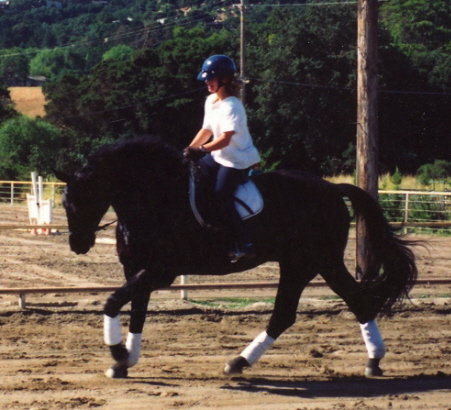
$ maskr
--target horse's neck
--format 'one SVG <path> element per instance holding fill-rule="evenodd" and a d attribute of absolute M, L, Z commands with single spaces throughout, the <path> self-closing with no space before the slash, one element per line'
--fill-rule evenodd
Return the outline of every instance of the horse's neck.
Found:
<path fill-rule="evenodd" d="M 123 220 L 138 219 L 146 220 L 152 218 L 154 227 L 160 224 L 165 224 L 168 217 L 175 221 L 186 221 L 188 215 L 190 211 L 189 200 L 189 178 L 187 174 L 179 178 L 161 184 L 153 182 L 152 178 L 148 178 L 149 182 L 133 187 L 130 183 L 125 183 L 117 191 L 112 201 L 112 205 L 119 219 Z"/>

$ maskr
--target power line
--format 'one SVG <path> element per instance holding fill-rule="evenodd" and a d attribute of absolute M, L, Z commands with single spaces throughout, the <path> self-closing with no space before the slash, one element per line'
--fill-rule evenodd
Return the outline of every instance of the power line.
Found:
<path fill-rule="evenodd" d="M 149 104 L 179 97 L 195 93 L 206 89 L 206 87 L 202 87 L 155 99 L 138 102 L 106 110 L 93 111 L 65 117 L 61 118 L 67 119 L 83 117 L 117 111 L 128 108 L 137 107 L 141 105 Z M 249 80 L 254 81 L 264 82 L 284 85 L 304 87 L 313 88 L 326 89 L 339 90 L 356 91 L 356 88 L 346 87 L 336 87 L 319 85 L 295 82 L 279 80 L 267 80 L 256 78 L 248 78 Z M 383 93 L 403 94 L 424 95 L 451 96 L 451 93 L 443 92 L 444 93 L 436 92 L 423 92 L 407 91 L 387 90 L 379 89 L 378 92 Z"/>
<path fill-rule="evenodd" d="M 358 2 L 355 0 L 348 0 L 350 1 L 343 0 L 345 1 L 333 2 L 326 2 L 328 1 L 322 2 L 301 3 L 283 4 L 249 4 L 246 6 L 251 8 L 258 7 L 278 7 L 282 8 L 287 7 L 287 8 L 294 7 L 305 7 L 338 6 L 353 5 L 357 5 Z M 389 0 L 379 0 L 379 3 L 391 1 Z"/>
<path fill-rule="evenodd" d="M 358 1 L 351 0 L 351 1 L 334 2 L 330 2 L 308 3 L 304 3 L 282 4 L 250 4 L 247 6 L 252 8 L 257 7 L 282 7 L 280 8 L 288 7 L 286 8 L 293 7 L 299 7 L 332 6 L 338 5 L 342 6 L 347 5 L 353 4 L 351 5 L 356 5 Z M 386 1 L 388 0 L 384 0 L 382 1 Z"/>
<path fill-rule="evenodd" d="M 182 23 L 175 21 L 167 23 L 151 28 L 147 27 L 134 31 L 127 32 L 118 34 L 114 34 L 100 38 L 92 40 L 86 39 L 64 45 L 58 46 L 53 47 L 55 48 L 49 48 L 33 50 L 28 50 L 15 53 L 7 54 L 0 54 L 0 59 L 2 58 L 25 55 L 32 54 L 37 54 L 43 51 L 50 51 L 67 48 L 87 46 L 92 46 L 94 43 L 101 44 L 105 43 L 105 40 L 111 41 L 130 36 L 139 34 L 140 32 L 145 33 L 152 33 L 157 31 L 175 26 L 180 27 L 200 22 L 211 19 L 211 16 L 206 16 L 188 21 Z"/>

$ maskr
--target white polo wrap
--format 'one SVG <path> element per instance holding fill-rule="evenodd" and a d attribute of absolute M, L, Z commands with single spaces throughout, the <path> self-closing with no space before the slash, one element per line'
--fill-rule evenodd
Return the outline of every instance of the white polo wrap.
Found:
<path fill-rule="evenodd" d="M 137 364 L 140 356 L 141 344 L 142 338 L 142 334 L 136 334 L 128 332 L 126 343 L 126 348 L 129 354 L 129 356 L 127 362 L 128 367 L 131 367 Z"/>
<path fill-rule="evenodd" d="M 384 357 L 386 352 L 385 346 L 377 324 L 375 319 L 364 324 L 360 324 L 361 331 L 364 342 L 367 349 L 369 359 L 380 359 Z"/>
<path fill-rule="evenodd" d="M 114 319 L 104 314 L 104 341 L 106 345 L 111 346 L 116 345 L 122 342 L 122 337 L 120 319 L 118 314 Z"/>
<path fill-rule="evenodd" d="M 257 362 L 260 358 L 273 344 L 276 340 L 271 337 L 264 331 L 257 336 L 253 341 L 240 355 L 241 356 L 246 359 L 249 364 L 252 365 Z"/>

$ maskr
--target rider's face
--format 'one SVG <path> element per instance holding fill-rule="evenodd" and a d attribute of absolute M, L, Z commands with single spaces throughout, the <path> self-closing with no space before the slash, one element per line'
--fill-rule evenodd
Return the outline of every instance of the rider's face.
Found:
<path fill-rule="evenodd" d="M 215 93 L 217 92 L 219 87 L 218 88 L 219 81 L 217 77 L 210 79 L 205 81 L 206 84 L 210 93 Z"/>

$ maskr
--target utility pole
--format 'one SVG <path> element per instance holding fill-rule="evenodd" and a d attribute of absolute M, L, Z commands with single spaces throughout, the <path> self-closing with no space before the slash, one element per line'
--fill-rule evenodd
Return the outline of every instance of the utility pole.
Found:
<path fill-rule="evenodd" d="M 243 105 L 245 104 L 245 87 L 246 83 L 245 72 L 245 0 L 241 0 L 241 2 L 238 6 L 240 10 L 240 77 L 243 82 L 243 87 L 241 91 L 241 97 Z"/>
<path fill-rule="evenodd" d="M 378 195 L 378 89 L 377 69 L 378 0 L 358 0 L 357 20 L 358 26 L 357 50 L 358 54 L 357 63 L 357 101 L 357 185 L 366 191 L 376 199 Z M 371 260 L 366 228 L 363 220 L 358 217 L 356 231 L 356 274 L 358 278 L 363 273 L 374 267 L 374 261 Z"/>

